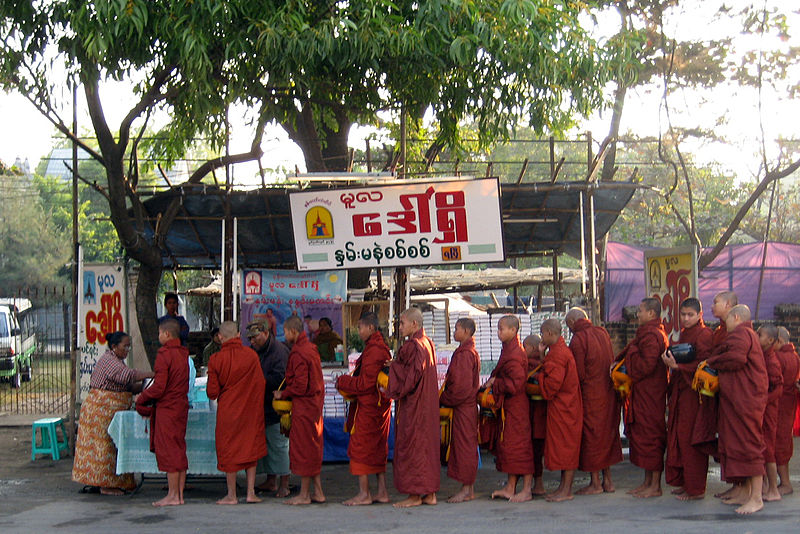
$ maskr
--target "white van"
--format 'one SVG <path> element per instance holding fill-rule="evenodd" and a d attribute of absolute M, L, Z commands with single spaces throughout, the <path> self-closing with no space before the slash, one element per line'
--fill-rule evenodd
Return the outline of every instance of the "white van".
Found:
<path fill-rule="evenodd" d="M 20 326 L 21 320 L 32 308 L 30 299 L 0 298 L 0 380 L 9 380 L 14 388 L 19 388 L 22 381 L 30 381 L 32 377 L 32 360 L 36 345 L 35 333 L 26 331 Z"/>

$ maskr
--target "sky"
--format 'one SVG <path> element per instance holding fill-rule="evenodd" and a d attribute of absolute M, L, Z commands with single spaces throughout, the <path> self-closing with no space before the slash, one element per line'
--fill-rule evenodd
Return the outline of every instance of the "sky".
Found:
<path fill-rule="evenodd" d="M 760 132 L 758 102 L 755 91 L 726 87 L 711 92 L 679 91 L 670 97 L 675 125 L 690 125 L 698 122 L 713 128 L 733 141 L 731 145 L 687 145 L 687 149 L 695 153 L 700 162 L 717 163 L 743 179 L 758 173 L 760 160 L 757 156 Z M 5 127 L 0 129 L 0 160 L 10 164 L 17 159 L 28 160 L 32 169 L 47 155 L 55 140 L 53 126 L 21 95 L 0 93 L 0 116 Z M 735 27 L 709 23 L 717 2 L 685 2 L 686 6 L 667 15 L 666 32 L 680 39 L 711 39 L 734 35 L 739 45 L 759 45 L 736 33 Z M 653 138 L 667 129 L 666 118 L 659 104 L 661 87 L 636 88 L 629 92 L 623 117 L 622 130 Z M 800 101 L 780 98 L 766 90 L 762 102 L 762 115 L 766 139 L 785 138 L 800 139 Z M 268 169 L 284 168 L 304 170 L 302 153 L 279 126 L 270 125 L 264 136 L 262 165 Z M 112 125 L 119 124 L 122 117 L 133 104 L 134 100 L 125 84 L 109 83 L 102 88 L 104 107 Z M 244 109 L 231 112 L 232 129 L 231 152 L 248 150 L 251 134 L 244 121 Z M 574 135 L 591 130 L 595 139 L 602 139 L 607 134 L 610 111 L 599 112 L 581 123 Z M 350 146 L 364 147 L 364 137 L 372 133 L 372 129 L 356 127 L 351 131 Z M 617 23 L 616 14 L 600 18 L 597 37 L 602 39 L 602 32 L 611 32 Z M 79 91 L 79 129 L 90 127 L 84 102 Z M 764 42 L 763 47 L 800 46 L 800 39 L 793 35 L 787 43 L 774 40 Z M 235 168 L 236 179 L 255 174 L 256 166 Z M 800 29 L 800 14 L 794 14 L 789 21 L 792 27 Z M 731 0 L 726 3 L 736 8 L 749 3 L 742 0 Z M 774 156 L 774 145 L 768 142 L 768 148 Z M 71 118 L 71 109 L 66 109 L 66 118 Z M 717 124 L 719 117 L 725 117 L 725 122 Z M 790 81 L 797 73 L 789 73 Z M 68 98 L 69 90 L 63 89 Z"/>

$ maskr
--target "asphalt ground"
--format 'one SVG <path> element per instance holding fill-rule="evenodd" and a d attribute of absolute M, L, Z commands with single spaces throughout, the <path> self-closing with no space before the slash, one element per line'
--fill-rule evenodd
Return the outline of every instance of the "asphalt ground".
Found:
<path fill-rule="evenodd" d="M 556 533 L 586 532 L 599 533 L 732 533 L 762 532 L 767 533 L 800 532 L 800 468 L 794 460 L 790 466 L 793 483 L 799 492 L 776 503 L 766 503 L 763 511 L 743 518 L 712 495 L 727 486 L 719 481 L 719 467 L 712 461 L 706 499 L 682 503 L 671 496 L 665 485 L 663 497 L 641 500 L 624 493 L 641 482 L 642 472 L 626 461 L 611 468 L 617 492 L 593 496 L 576 496 L 572 502 L 548 503 L 540 498 L 521 505 L 490 499 L 491 492 L 504 484 L 505 476 L 495 470 L 492 456 L 484 454 L 476 486 L 477 500 L 462 504 L 446 504 L 445 497 L 457 491 L 459 484 L 447 478 L 444 467 L 438 505 L 399 510 L 385 504 L 350 508 L 339 504 L 357 492 L 357 485 L 346 464 L 324 464 L 321 478 L 328 502 L 301 507 L 284 506 L 279 499 L 265 497 L 263 503 L 217 506 L 213 503 L 226 492 L 223 478 L 190 479 L 183 506 L 156 509 L 150 503 L 165 495 L 164 478 L 147 478 L 139 491 L 131 496 L 115 497 L 80 493 L 81 486 L 70 481 L 71 457 L 56 461 L 40 456 L 33 463 L 30 459 L 31 426 L 1 426 L 0 431 L 0 533 L 101 532 L 123 533 L 172 532 L 232 532 L 341 533 L 363 532 L 420 534 L 429 532 Z M 545 472 L 545 484 L 548 491 L 558 485 L 559 473 Z M 394 501 L 402 499 L 391 485 L 391 464 L 387 470 L 391 496 Z M 588 482 L 588 476 L 579 472 L 575 488 Z M 0 416 L 0 425 L 25 422 Z"/>

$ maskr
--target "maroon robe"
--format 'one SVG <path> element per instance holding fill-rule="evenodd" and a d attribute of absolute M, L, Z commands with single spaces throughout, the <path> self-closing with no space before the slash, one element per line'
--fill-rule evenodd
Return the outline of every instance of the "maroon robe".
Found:
<path fill-rule="evenodd" d="M 440 399 L 440 404 L 453 409 L 450 451 L 447 476 L 465 485 L 475 484 L 478 466 L 478 408 L 475 400 L 480 384 L 480 357 L 475 348 L 475 340 L 471 337 L 461 343 L 453 354 L 449 365 Z"/>
<path fill-rule="evenodd" d="M 324 384 L 319 353 L 316 346 L 310 342 L 304 332 L 300 332 L 297 339 L 291 348 L 287 363 L 285 378 L 285 388 L 281 398 L 292 399 L 291 426 L 289 434 L 289 449 L 290 469 L 293 474 L 303 477 L 314 477 L 320 473 L 323 456 L 323 420 Z"/>
<path fill-rule="evenodd" d="M 541 477 L 543 474 L 543 466 L 544 450 L 546 434 L 547 406 L 547 401 L 543 400 L 530 400 L 530 414 L 532 445 L 534 460 L 534 477 Z M 538 367 L 541 362 L 537 347 L 535 355 L 528 358 L 528 371 L 529 373 Z"/>
<path fill-rule="evenodd" d="M 353 375 L 342 375 L 337 381 L 337 387 L 343 394 L 354 398 L 348 409 L 348 430 L 350 434 L 348 449 L 348 456 L 350 460 L 350 470 L 352 475 L 367 475 L 385 472 L 388 455 L 388 441 L 391 411 L 391 400 L 386 398 L 377 390 L 376 383 L 378 374 L 391 358 L 390 352 L 380 332 L 374 332 L 366 342 L 364 350 L 356 362 Z"/>
<path fill-rule="evenodd" d="M 779 402 L 777 431 L 776 435 L 775 456 L 777 465 L 787 465 L 793 454 L 793 441 L 792 430 L 797 401 L 797 393 L 796 384 L 800 370 L 800 360 L 792 343 L 785 343 L 776 353 L 780 362 L 783 375 L 782 393 Z"/>
<path fill-rule="evenodd" d="M 768 377 L 768 393 L 767 404 L 762 425 L 762 431 L 764 435 L 765 447 L 765 463 L 776 463 L 775 449 L 778 420 L 779 403 L 783 392 L 783 376 L 780 362 L 776 353 L 771 345 L 766 352 L 763 350 Z"/>
<path fill-rule="evenodd" d="M 236 337 L 224 342 L 219 351 L 208 361 L 208 372 L 207 393 L 210 400 L 218 399 L 215 434 L 218 469 L 226 473 L 235 472 L 254 466 L 258 460 L 267 455 L 264 415 L 264 397 L 265 381 L 258 356 L 254 350 L 243 346 L 240 338 Z"/>
<path fill-rule="evenodd" d="M 583 471 L 594 472 L 603 470 L 623 460 L 619 433 L 620 407 L 608 372 L 614 360 L 614 352 L 609 334 L 603 327 L 595 326 L 587 319 L 581 318 L 574 323 L 572 331 L 573 335 L 569 347 L 574 357 L 582 395 L 583 417 L 579 469 Z"/>
<path fill-rule="evenodd" d="M 667 432 L 667 449 L 665 473 L 665 480 L 670 485 L 683 488 L 691 497 L 705 494 L 708 466 L 708 455 L 698 448 L 694 447 L 692 443 L 700 402 L 698 393 L 691 388 L 693 377 L 699 363 L 711 355 L 712 332 L 701 319 L 696 325 L 681 330 L 678 343 L 691 343 L 695 348 L 695 359 L 688 363 L 678 363 L 678 369 L 670 371 Z"/>
<path fill-rule="evenodd" d="M 494 379 L 492 390 L 498 406 L 501 408 L 501 428 L 496 447 L 496 469 L 507 474 L 517 475 L 534 474 L 530 421 L 529 400 L 526 391 L 527 367 L 527 356 L 518 339 L 514 337 L 511 341 L 503 343 L 500 357 L 496 366 L 491 375 Z"/>
<path fill-rule="evenodd" d="M 545 462 L 548 470 L 574 470 L 578 468 L 581 449 L 581 438 L 583 427 L 583 406 L 579 381 L 574 356 L 566 345 L 563 337 L 559 337 L 558 341 L 549 347 L 544 358 L 540 381 L 543 396 L 548 402 L 545 449 Z"/>
<path fill-rule="evenodd" d="M 758 338 L 747 321 L 739 325 L 728 334 L 723 344 L 707 361 L 708 365 L 719 372 L 719 454 L 724 480 L 733 481 L 764 474 L 764 443 L 762 425 L 768 394 L 768 378 L 765 362 Z"/>
<path fill-rule="evenodd" d="M 393 476 L 396 489 L 401 493 L 411 495 L 427 495 L 437 492 L 440 486 L 440 437 L 438 383 L 434 344 L 425 334 L 424 329 L 420 328 L 403 343 L 390 366 L 388 388 L 388 395 L 396 401 L 396 429 L 393 465 Z"/>
<path fill-rule="evenodd" d="M 664 454 L 666 446 L 666 422 L 665 418 L 667 381 L 667 369 L 660 357 L 668 343 L 666 332 L 659 317 L 638 327 L 635 337 L 625 348 L 617 359 L 626 358 L 627 371 L 633 382 L 626 415 L 627 432 L 630 443 L 630 459 L 633 464 L 648 471 L 662 471 L 664 464 Z"/>
<path fill-rule="evenodd" d="M 168 473 L 186 471 L 188 467 L 185 436 L 188 418 L 189 403 L 188 399 L 189 377 L 188 349 L 182 346 L 179 339 L 170 339 L 158 351 L 154 369 L 155 376 L 151 385 L 138 396 L 135 407 L 140 414 L 149 413 L 151 422 L 150 437 L 150 450 L 155 453 L 159 470 Z"/>

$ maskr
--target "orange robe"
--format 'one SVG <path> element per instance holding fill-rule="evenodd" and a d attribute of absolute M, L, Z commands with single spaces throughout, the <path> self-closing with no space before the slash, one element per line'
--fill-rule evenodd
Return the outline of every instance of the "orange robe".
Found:
<path fill-rule="evenodd" d="M 669 413 L 667 428 L 668 435 L 665 480 L 670 485 L 684 488 L 691 497 L 705 494 L 708 466 L 708 455 L 703 451 L 693 446 L 692 441 L 700 403 L 698 393 L 691 388 L 693 377 L 699 363 L 711 355 L 712 332 L 701 320 L 690 328 L 681 330 L 679 343 L 691 343 L 695 348 L 695 358 L 692 362 L 678 365 L 678 369 L 670 372 Z"/>
<path fill-rule="evenodd" d="M 549 347 L 544 358 L 540 381 L 543 397 L 548 401 L 545 447 L 545 464 L 549 470 L 574 470 L 578 468 L 581 449 L 581 439 L 583 427 L 583 405 L 579 380 L 574 357 L 563 338 L 559 337 L 558 341 Z"/>
<path fill-rule="evenodd" d="M 261 370 L 260 361 L 255 351 L 242 345 L 241 339 L 237 337 L 226 341 L 208 362 L 207 394 L 210 400 L 218 400 L 215 435 L 218 469 L 226 473 L 235 472 L 255 466 L 259 458 L 266 456 L 267 450 L 265 437 L 264 404 L 265 379 Z"/>
<path fill-rule="evenodd" d="M 292 347 L 287 364 L 285 389 L 282 398 L 292 399 L 291 428 L 289 434 L 289 455 L 291 472 L 302 477 L 314 477 L 320 473 L 323 456 L 323 420 L 324 384 L 319 354 L 315 345 L 309 341 L 305 333 L 301 332 Z"/>
<path fill-rule="evenodd" d="M 179 339 L 171 339 L 159 349 L 154 367 L 155 376 L 152 384 L 139 395 L 136 402 L 136 409 L 141 415 L 150 415 L 150 449 L 155 453 L 159 470 L 168 473 L 188 470 L 185 436 L 189 410 L 188 393 L 189 384 L 188 349 L 182 346 Z"/>
<path fill-rule="evenodd" d="M 439 400 L 441 405 L 453 408 L 450 450 L 447 473 L 449 477 L 465 485 L 475 484 L 478 466 L 478 409 L 475 398 L 480 385 L 480 357 L 475 348 L 475 340 L 471 337 L 459 346 L 453 354 L 447 372 L 442 393 Z"/>
<path fill-rule="evenodd" d="M 547 401 L 543 400 L 530 400 L 530 414 L 532 445 L 534 460 L 534 477 L 539 477 L 543 475 L 543 467 L 544 449 L 546 434 L 547 406 Z M 528 373 L 537 368 L 541 362 L 537 347 L 535 354 L 528 358 Z"/>
<path fill-rule="evenodd" d="M 787 465 L 793 454 L 793 444 L 792 429 L 797 400 L 796 382 L 800 373 L 800 360 L 792 343 L 785 343 L 776 353 L 780 362 L 783 375 L 782 393 L 779 401 L 778 422 L 776 437 L 775 454 L 777 465 Z"/>
<path fill-rule="evenodd" d="M 400 493 L 411 495 L 426 495 L 438 492 L 440 485 L 440 437 L 438 381 L 434 345 L 421 328 L 405 340 L 390 366 L 388 389 L 389 396 L 396 400 L 396 429 L 393 465 L 394 485 Z"/>
<path fill-rule="evenodd" d="M 620 407 L 608 372 L 614 360 L 614 353 L 609 333 L 602 327 L 593 325 L 588 319 L 578 319 L 573 326 L 573 334 L 569 347 L 574 357 L 581 391 L 583 410 L 583 424 L 580 451 L 579 469 L 583 471 L 594 472 L 603 470 L 623 460 L 619 433 Z"/>
<path fill-rule="evenodd" d="M 765 447 L 765 463 L 776 463 L 775 449 L 778 421 L 779 402 L 783 392 L 783 375 L 779 359 L 773 347 L 769 347 L 767 351 L 763 352 L 768 376 L 768 393 L 767 404 L 762 425 L 762 430 L 764 435 Z"/>
<path fill-rule="evenodd" d="M 635 338 L 629 343 L 618 358 L 626 357 L 628 373 L 632 380 L 632 387 L 626 414 L 627 432 L 630 443 L 630 459 L 633 464 L 648 471 L 662 471 L 664 466 L 664 455 L 666 447 L 666 409 L 667 369 L 660 357 L 667 345 L 667 337 L 660 317 L 640 326 L 637 330 Z"/>
<path fill-rule="evenodd" d="M 719 372 L 719 454 L 723 478 L 731 482 L 754 476 L 762 475 L 764 471 L 764 443 L 762 425 L 768 394 L 768 378 L 765 362 L 758 338 L 749 322 L 741 324 L 728 334 L 721 347 L 707 360 L 708 365 Z"/>
<path fill-rule="evenodd" d="M 347 430 L 350 434 L 348 453 L 350 460 L 350 472 L 354 475 L 367 475 L 385 472 L 388 455 L 388 441 L 391 411 L 391 400 L 383 397 L 376 387 L 377 376 L 391 358 L 389 350 L 380 332 L 375 332 L 366 342 L 364 350 L 356 362 L 353 375 L 341 375 L 337 381 L 337 389 L 354 400 L 349 404 Z"/>
<path fill-rule="evenodd" d="M 527 375 L 527 356 L 519 340 L 516 338 L 503 344 L 499 360 L 491 375 L 494 379 L 492 389 L 497 403 L 501 410 L 501 428 L 496 447 L 496 467 L 498 471 L 514 475 L 534 474 L 533 451 L 531 437 L 529 400 L 525 390 Z"/>

